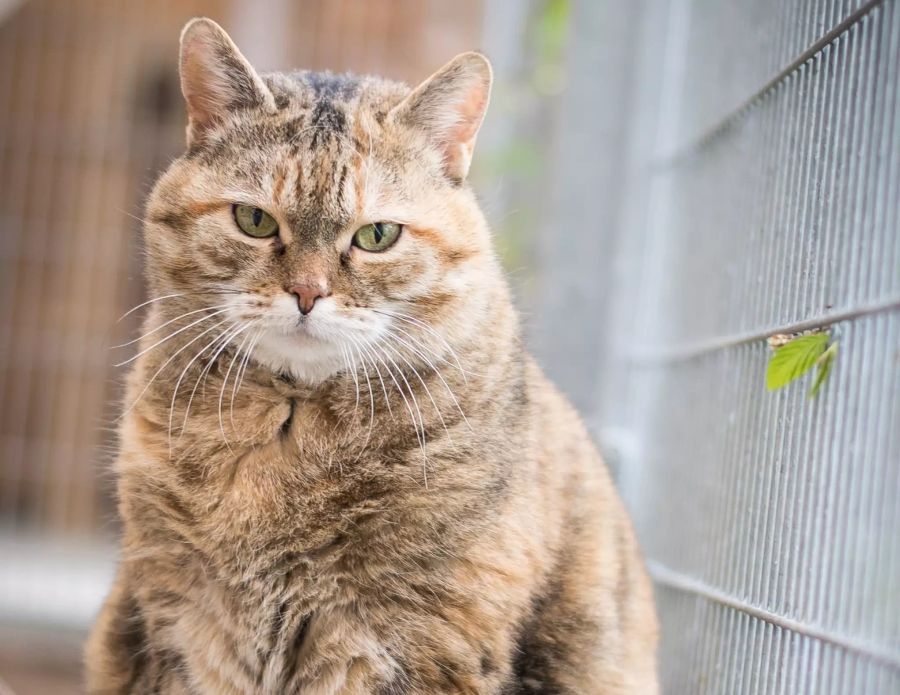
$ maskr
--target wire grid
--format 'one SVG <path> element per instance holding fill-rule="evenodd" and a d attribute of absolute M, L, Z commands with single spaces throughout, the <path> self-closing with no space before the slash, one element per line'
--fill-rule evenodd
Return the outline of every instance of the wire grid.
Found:
<path fill-rule="evenodd" d="M 624 234 L 642 238 L 621 244 L 623 266 L 640 270 L 617 300 L 627 306 L 623 344 L 605 382 L 623 384 L 613 371 L 626 371 L 631 391 L 623 398 L 601 393 L 600 410 L 621 409 L 633 446 L 621 469 L 621 484 L 634 516 L 656 584 L 663 627 L 661 667 L 665 693 L 767 693 L 890 694 L 900 692 L 900 144 L 900 2 L 709 3 L 685 0 L 661 4 L 645 18 L 644 37 L 653 36 L 662 21 L 671 29 L 663 52 L 649 55 L 666 66 L 650 89 L 660 95 L 660 121 L 651 147 L 640 153 L 628 206 L 643 206 L 642 214 L 627 213 Z M 816 400 L 808 400 L 802 383 L 772 394 L 765 391 L 766 335 L 831 323 L 840 350 L 834 373 Z"/>

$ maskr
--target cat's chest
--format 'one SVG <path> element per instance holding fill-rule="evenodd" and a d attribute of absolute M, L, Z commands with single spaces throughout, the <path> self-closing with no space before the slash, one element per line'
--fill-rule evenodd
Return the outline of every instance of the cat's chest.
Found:
<path fill-rule="evenodd" d="M 202 549 L 229 566 L 242 567 L 283 563 L 292 559 L 315 561 L 344 554 L 357 556 L 373 545 L 381 546 L 410 521 L 410 507 L 427 516 L 439 497 L 430 494 L 421 465 L 421 452 L 394 441 L 386 441 L 376 435 L 362 439 L 338 428 L 326 429 L 322 423 L 298 418 L 266 439 L 241 446 L 233 442 L 229 446 L 213 445 L 205 449 L 194 444 L 179 462 L 174 477 L 171 467 L 168 475 L 179 498 L 190 508 L 190 543 L 207 546 Z M 153 477 L 152 487 L 144 486 L 146 492 L 159 495 L 161 509 L 169 505 L 172 490 L 161 490 L 159 477 Z M 280 567 L 269 567 L 267 571 L 281 571 Z"/>
<path fill-rule="evenodd" d="M 506 493 L 505 477 L 486 464 L 473 437 L 457 436 L 451 446 L 448 434 L 438 429 L 421 445 L 414 432 L 348 407 L 345 418 L 333 418 L 310 405 L 256 398 L 253 406 L 234 411 L 236 423 L 247 427 L 224 442 L 215 410 L 207 423 L 201 404 L 184 439 L 174 439 L 173 457 L 163 448 L 149 465 L 135 464 L 136 480 L 128 473 L 124 498 L 129 500 L 132 520 L 161 543 L 177 532 L 177 547 L 195 549 L 205 565 L 221 577 L 289 578 L 303 590 L 327 591 L 332 573 L 375 584 L 377 575 L 452 551 L 453 544 L 482 525 Z M 132 459 L 146 461 L 147 440 Z M 145 432 L 167 441 L 148 427 Z"/>

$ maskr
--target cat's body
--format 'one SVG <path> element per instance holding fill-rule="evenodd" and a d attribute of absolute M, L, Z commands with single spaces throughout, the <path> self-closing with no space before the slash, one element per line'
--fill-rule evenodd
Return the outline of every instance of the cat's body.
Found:
<path fill-rule="evenodd" d="M 216 25 L 201 20 L 186 31 L 181 69 L 191 116 L 191 150 L 162 177 L 148 205 L 148 273 L 155 295 L 135 369 L 130 375 L 117 469 L 124 534 L 119 575 L 87 645 L 88 688 L 91 693 L 212 693 L 220 694 L 655 693 L 656 625 L 650 590 L 626 514 L 578 417 L 521 348 L 517 321 L 478 206 L 462 181 L 487 98 L 489 71 L 480 56 L 462 56 L 414 93 L 391 83 L 307 74 L 259 79 Z M 279 220 L 278 236 L 244 239 L 221 209 L 233 203 L 259 205 Z M 403 221 L 402 236 L 385 252 L 368 254 L 350 242 L 354 229 L 379 219 Z M 228 106 L 228 115 L 208 119 L 217 99 Z M 198 97 L 200 77 L 216 86 Z"/>

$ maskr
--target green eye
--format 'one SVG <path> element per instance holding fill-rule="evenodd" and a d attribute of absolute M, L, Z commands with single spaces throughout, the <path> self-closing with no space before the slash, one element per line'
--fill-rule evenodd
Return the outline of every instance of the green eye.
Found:
<path fill-rule="evenodd" d="M 399 224 L 387 222 L 380 222 L 369 224 L 357 230 L 353 238 L 353 244 L 364 250 L 372 252 L 377 252 L 384 251 L 396 242 L 399 237 L 402 228 Z"/>
<path fill-rule="evenodd" d="M 238 227 L 246 234 L 252 237 L 259 238 L 263 238 L 274 236 L 278 231 L 278 224 L 272 216 L 260 208 L 247 205 L 235 204 L 233 207 L 233 216 Z"/>

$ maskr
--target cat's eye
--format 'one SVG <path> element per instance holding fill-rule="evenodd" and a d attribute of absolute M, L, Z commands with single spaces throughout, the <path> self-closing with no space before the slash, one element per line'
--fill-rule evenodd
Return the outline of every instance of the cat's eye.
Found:
<path fill-rule="evenodd" d="M 353 244 L 366 251 L 375 252 L 384 251 L 395 243 L 399 237 L 402 227 L 400 224 L 388 222 L 379 222 L 366 225 L 357 230 L 353 238 Z"/>
<path fill-rule="evenodd" d="M 257 238 L 264 238 L 274 236 L 278 231 L 278 223 L 272 216 L 260 208 L 252 206 L 239 204 L 233 205 L 233 215 L 236 223 L 240 230 L 249 236 Z"/>

